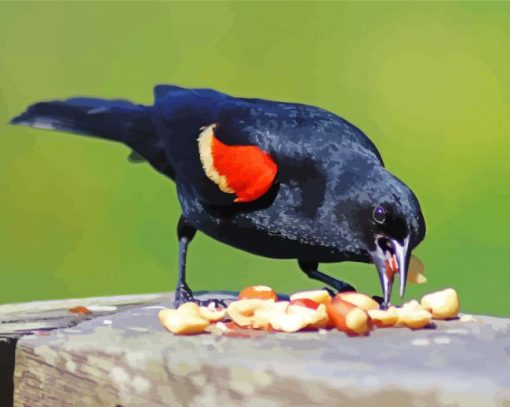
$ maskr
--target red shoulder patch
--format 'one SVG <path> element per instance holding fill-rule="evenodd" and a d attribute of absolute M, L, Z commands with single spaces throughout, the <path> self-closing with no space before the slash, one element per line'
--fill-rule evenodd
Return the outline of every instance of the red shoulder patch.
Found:
<path fill-rule="evenodd" d="M 205 172 L 209 179 L 216 183 L 223 192 L 236 194 L 235 202 L 248 202 L 258 199 L 268 191 L 274 182 L 277 172 L 277 166 L 268 153 L 256 146 L 245 145 L 235 146 L 226 145 L 214 136 L 214 131 L 217 125 L 213 124 L 203 129 L 198 139 L 200 158 Z"/>

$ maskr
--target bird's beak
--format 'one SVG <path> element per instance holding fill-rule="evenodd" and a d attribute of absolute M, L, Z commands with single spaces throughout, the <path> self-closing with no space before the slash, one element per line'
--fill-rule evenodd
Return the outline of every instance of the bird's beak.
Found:
<path fill-rule="evenodd" d="M 375 250 L 369 253 L 377 269 L 383 293 L 384 302 L 381 307 L 385 308 L 390 304 L 391 294 L 395 273 L 399 273 L 400 281 L 400 296 L 403 297 L 405 293 L 408 269 L 410 260 L 410 252 L 408 252 L 409 238 L 406 238 L 403 242 L 380 235 L 376 235 L 375 240 Z"/>

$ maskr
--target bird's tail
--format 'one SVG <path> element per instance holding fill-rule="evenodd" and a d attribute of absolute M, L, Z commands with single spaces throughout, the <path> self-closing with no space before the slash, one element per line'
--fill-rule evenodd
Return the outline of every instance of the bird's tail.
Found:
<path fill-rule="evenodd" d="M 151 116 L 152 107 L 148 106 L 137 105 L 127 101 L 119 100 L 108 100 L 92 98 L 73 98 L 63 101 L 54 101 L 40 102 L 30 106 L 25 112 L 11 120 L 11 124 L 25 125 L 37 128 L 57 130 L 96 137 L 123 143 L 132 148 L 136 154 L 130 156 L 139 161 L 141 156 L 148 161 L 157 169 L 171 176 L 173 171 L 169 167 L 165 158 L 163 149 L 155 131 Z"/>

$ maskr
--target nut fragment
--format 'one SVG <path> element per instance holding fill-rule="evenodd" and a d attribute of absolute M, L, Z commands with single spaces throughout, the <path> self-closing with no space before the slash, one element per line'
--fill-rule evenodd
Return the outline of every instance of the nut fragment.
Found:
<path fill-rule="evenodd" d="M 370 310 L 379 309 L 380 305 L 375 300 L 368 296 L 364 294 L 356 292 L 344 292 L 337 295 L 345 301 L 349 302 L 365 310 L 366 311 Z"/>
<path fill-rule="evenodd" d="M 426 295 L 421 299 L 421 306 L 432 313 L 432 317 L 436 319 L 442 319 L 453 318 L 458 315 L 460 308 L 459 298 L 457 293 L 452 287 L 444 290 Z"/>
<path fill-rule="evenodd" d="M 327 290 L 311 290 L 307 291 L 303 291 L 295 293 L 290 296 L 290 300 L 292 301 L 300 299 L 309 299 L 317 303 L 322 304 L 327 304 L 331 302 L 331 296 Z"/>
<path fill-rule="evenodd" d="M 170 309 L 164 309 L 159 312 L 159 318 L 162 325 L 164 327 L 174 334 L 180 334 L 184 335 L 202 333 L 209 325 L 209 321 L 186 311 L 183 312 L 178 310 Z"/>
<path fill-rule="evenodd" d="M 83 315 L 90 314 L 92 313 L 90 309 L 84 306 L 77 306 L 72 308 L 71 309 L 70 307 L 69 312 Z"/>
<path fill-rule="evenodd" d="M 332 299 L 331 303 L 326 306 L 327 312 L 329 319 L 336 328 L 350 335 L 363 335 L 368 333 L 371 329 L 371 321 L 366 311 L 358 307 L 351 303 L 344 300 L 338 295 Z"/>
<path fill-rule="evenodd" d="M 460 319 L 461 322 L 474 322 L 478 321 L 472 316 L 474 315 L 465 314 L 461 316 Z"/>
<path fill-rule="evenodd" d="M 160 320 L 169 318 L 174 315 L 178 313 L 177 309 L 176 309 L 164 308 L 166 309 L 161 309 L 158 315 L 158 316 Z"/>
<path fill-rule="evenodd" d="M 203 318 L 208 320 L 210 322 L 215 322 L 220 321 L 224 319 L 226 315 L 226 311 L 225 309 L 215 308 L 212 309 L 208 307 L 201 306 L 199 309 L 198 315 Z"/>
<path fill-rule="evenodd" d="M 284 312 L 279 309 L 271 314 L 269 320 L 271 326 L 276 330 L 287 332 L 296 332 L 305 328 L 313 328 L 324 327 L 328 320 L 325 306 L 320 303 L 316 309 L 294 304 L 295 305 L 288 304 Z"/>
<path fill-rule="evenodd" d="M 286 314 L 275 314 L 271 320 L 271 326 L 275 329 L 281 331 L 290 333 L 292 332 L 296 332 L 308 326 L 309 324 L 308 318 L 304 317 L 299 314 Z"/>
<path fill-rule="evenodd" d="M 234 322 L 242 327 L 261 328 L 265 329 L 269 328 L 269 322 L 267 317 L 267 313 L 270 313 L 275 304 L 280 304 L 284 303 L 286 305 L 278 305 L 282 307 L 287 306 L 288 302 L 277 302 L 259 299 L 243 299 L 245 300 L 240 300 L 230 303 L 227 309 L 227 313 Z"/>
<path fill-rule="evenodd" d="M 369 310 L 367 311 L 369 315 L 375 326 L 380 327 L 390 327 L 394 326 L 397 322 L 399 317 L 397 311 L 395 307 L 390 307 L 386 310 L 376 309 Z"/>
<path fill-rule="evenodd" d="M 244 287 L 239 294 L 238 299 L 240 300 L 249 299 L 253 299 L 270 300 L 277 301 L 278 299 L 276 292 L 271 288 L 267 286 L 260 285 L 254 286 Z"/>
<path fill-rule="evenodd" d="M 275 327 L 276 320 L 284 317 L 289 304 L 289 301 L 278 301 L 280 302 L 265 301 L 265 306 L 262 306 L 255 310 L 254 315 L 255 324 L 267 330 L 274 329 L 279 329 Z"/>
<path fill-rule="evenodd" d="M 427 283 L 427 279 L 424 275 L 424 266 L 420 259 L 413 255 L 410 257 L 410 262 L 408 270 L 407 279 L 407 283 L 422 284 Z"/>
<path fill-rule="evenodd" d="M 409 301 L 411 302 L 406 303 L 400 308 L 396 308 L 397 313 L 398 317 L 397 325 L 407 327 L 413 329 L 417 329 L 422 328 L 430 324 L 432 317 L 431 313 L 421 307 L 419 303 L 415 300 Z"/>
<path fill-rule="evenodd" d="M 182 314 L 187 314 L 197 316 L 199 316 L 200 309 L 199 305 L 193 302 L 187 302 L 182 304 L 178 307 L 177 311 Z"/>
<path fill-rule="evenodd" d="M 206 329 L 206 331 L 214 335 L 219 336 L 223 335 L 229 332 L 230 331 L 226 324 L 222 322 L 216 322 L 218 323 L 213 323 L 209 325 Z"/>
<path fill-rule="evenodd" d="M 300 329 L 306 328 L 315 329 L 324 328 L 329 325 L 329 318 L 327 314 L 326 307 L 324 304 L 320 304 L 308 299 L 298 299 L 290 302 L 286 310 L 286 316 L 289 318 L 300 318 L 303 325 Z M 277 330 L 276 326 L 273 327 Z"/>
<path fill-rule="evenodd" d="M 296 299 L 292 299 L 289 304 L 289 307 L 294 307 L 296 306 L 308 308 L 314 310 L 315 310 L 319 307 L 319 303 L 307 298 L 300 298 Z"/>

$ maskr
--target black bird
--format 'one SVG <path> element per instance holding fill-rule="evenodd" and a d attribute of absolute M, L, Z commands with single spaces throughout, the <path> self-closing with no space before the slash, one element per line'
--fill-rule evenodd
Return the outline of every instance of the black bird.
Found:
<path fill-rule="evenodd" d="M 177 228 L 179 243 L 179 273 L 175 304 L 194 299 L 185 279 L 185 266 L 187 249 L 197 230 L 229 245 L 265 257 L 298 259 L 299 267 L 311 278 L 319 280 L 339 291 L 353 290 L 353 286 L 319 272 L 318 263 L 350 261 L 374 263 L 380 279 L 385 306 L 389 304 L 394 274 L 400 274 L 400 296 L 404 295 L 411 252 L 425 237 L 425 224 L 418 200 L 409 187 L 385 169 L 381 156 L 376 147 L 361 130 L 337 115 L 317 107 L 300 104 L 234 97 L 209 89 L 187 89 L 166 84 L 155 87 L 154 106 L 137 105 L 127 101 L 84 98 L 42 102 L 33 105 L 10 123 L 88 135 L 124 143 L 132 149 L 130 160 L 147 162 L 160 172 L 175 181 L 182 213 Z"/>

